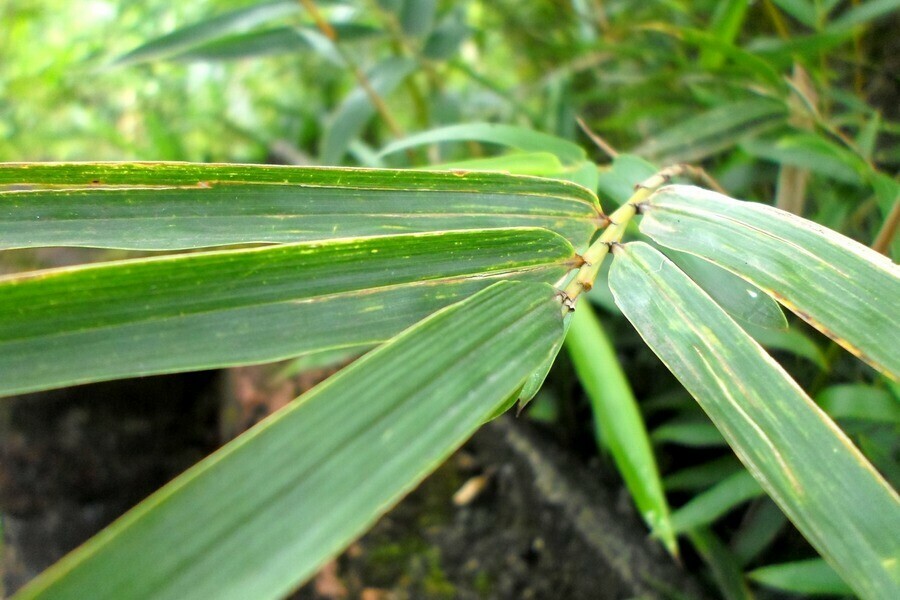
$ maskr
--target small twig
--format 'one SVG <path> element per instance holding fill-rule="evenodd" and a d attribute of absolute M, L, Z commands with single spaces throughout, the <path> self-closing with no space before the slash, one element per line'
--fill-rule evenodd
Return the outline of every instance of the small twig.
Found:
<path fill-rule="evenodd" d="M 582 263 L 574 277 L 559 294 L 563 312 L 567 313 L 575 309 L 576 301 L 581 294 L 591 290 L 605 258 L 610 252 L 614 252 L 619 247 L 629 222 L 646 208 L 648 198 L 659 188 L 668 183 L 675 177 L 686 176 L 696 180 L 721 193 L 725 193 L 722 187 L 702 168 L 684 164 L 678 164 L 663 169 L 636 185 L 632 196 L 606 219 L 606 228 L 596 241 L 581 255 Z"/>
<path fill-rule="evenodd" d="M 889 255 L 889 249 L 900 223 L 900 200 L 895 200 L 894 204 L 888 216 L 879 231 L 872 245 L 872 249 L 882 254 Z"/>
<path fill-rule="evenodd" d="M 324 18 L 312 0 L 299 0 L 305 9 L 309 12 L 320 31 L 333 43 L 336 50 L 349 68 L 369 99 L 375 109 L 390 130 L 393 136 L 397 138 L 405 137 L 405 132 L 390 112 L 385 102 L 374 88 L 367 76 L 338 41 L 336 32 Z"/>
<path fill-rule="evenodd" d="M 601 137 L 589 128 L 583 119 L 580 117 L 576 117 L 576 121 L 581 129 L 596 146 L 608 156 L 611 158 L 615 158 L 620 154 Z"/>

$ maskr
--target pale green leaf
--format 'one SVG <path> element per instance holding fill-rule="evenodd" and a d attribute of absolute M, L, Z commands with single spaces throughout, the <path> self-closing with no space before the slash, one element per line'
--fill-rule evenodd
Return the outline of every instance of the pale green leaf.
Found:
<path fill-rule="evenodd" d="M 432 165 L 429 169 L 440 170 L 481 171 L 503 171 L 519 175 L 528 175 L 550 177 L 563 171 L 564 167 L 557 156 L 548 152 L 515 152 L 510 154 L 481 158 L 477 158 Z"/>
<path fill-rule="evenodd" d="M 616 247 L 609 281 L 619 307 L 651 348 L 684 385 L 719 428 L 745 466 L 803 534 L 861 596 L 869 598 L 895 597 L 900 591 L 900 538 L 884 533 L 900 531 L 900 499 L 846 437 L 774 360 L 695 284 L 660 253 L 644 243 L 632 243 Z M 706 225 L 689 230 L 695 239 L 705 233 Z M 740 258 L 753 255 L 745 249 Z"/>
<path fill-rule="evenodd" d="M 864 160 L 849 150 L 813 133 L 801 133 L 790 135 L 785 135 L 775 139 L 751 139 L 744 141 L 741 145 L 742 150 L 754 157 L 790 166 L 806 169 L 823 177 L 846 183 L 860 185 L 865 182 L 869 169 Z"/>
<path fill-rule="evenodd" d="M 656 443 L 667 443 L 697 448 L 726 446 L 726 443 L 718 429 L 707 420 L 692 417 L 688 418 L 676 418 L 664 423 L 653 430 L 650 438 Z"/>
<path fill-rule="evenodd" d="M 895 314 L 900 292 L 900 268 L 887 258 L 852 240 L 809 221 L 767 205 L 738 201 L 716 193 L 689 186 L 668 186 L 650 197 L 640 229 L 661 245 L 701 256 L 741 276 L 772 296 L 803 319 L 876 368 L 894 377 L 900 376 L 900 354 L 895 350 L 900 334 L 900 323 Z"/>
<path fill-rule="evenodd" d="M 527 375 L 539 366 L 562 336 L 562 319 L 553 288 L 545 284 L 502 282 L 423 321 L 356 362 L 186 472 L 26 586 L 16 598 L 139 600 L 149 598 L 264 600 L 284 597 L 367 529 L 378 518 L 461 445 L 496 408 L 519 389 Z"/>
<path fill-rule="evenodd" d="M 310 41 L 308 32 L 316 30 L 314 24 L 304 28 L 292 27 L 282 27 L 226 36 L 191 48 L 171 57 L 171 59 L 184 62 L 193 61 L 212 61 L 244 59 L 318 49 Z M 381 33 L 378 29 L 364 25 L 333 23 L 329 25 L 342 41 L 348 41 L 366 38 Z"/>
<path fill-rule="evenodd" d="M 620 365 L 614 349 L 599 320 L 589 303 L 580 302 L 575 312 L 573 324 L 566 336 L 566 345 L 578 376 L 591 402 L 598 442 L 608 448 L 640 513 L 653 532 L 673 556 L 678 554 L 678 549 L 669 516 L 669 510 L 652 447 L 638 404 Z"/>
<path fill-rule="evenodd" d="M 273 361 L 314 351 L 379 343 L 438 309 L 470 295 L 502 277 L 555 283 L 571 268 L 575 256 L 570 245 L 560 237 L 543 230 L 501 230 L 435 233 L 285 245 L 233 251 L 219 251 L 51 270 L 0 279 L 0 396 L 98 380 Z"/>
<path fill-rule="evenodd" d="M 759 98 L 723 104 L 685 120 L 663 131 L 650 136 L 648 140 L 635 149 L 634 153 L 665 163 L 677 160 L 697 160 L 737 144 L 750 132 L 756 132 L 783 121 L 786 114 L 785 106 L 781 103 L 772 100 Z"/>
<path fill-rule="evenodd" d="M 83 246 L 165 250 L 233 244 L 300 241 L 434 231 L 507 227 L 541 227 L 558 232 L 577 247 L 585 247 L 601 221 L 597 198 L 586 189 L 562 182 L 494 173 L 449 173 L 426 171 L 173 163 L 100 163 L 32 164 L 0 164 L 0 248 L 47 246 Z"/>
<path fill-rule="evenodd" d="M 222 37 L 247 31 L 259 25 L 290 15 L 298 13 L 302 10 L 302 4 L 294 0 L 275 0 L 257 4 L 209 18 L 203 21 L 184 27 L 146 43 L 118 58 L 115 64 L 122 65 L 138 64 L 168 57 Z"/>
<path fill-rule="evenodd" d="M 525 152 L 549 152 L 554 154 L 565 164 L 573 165 L 585 161 L 586 153 L 581 147 L 574 143 L 551 135 L 512 125 L 485 123 L 469 123 L 449 126 L 422 132 L 391 143 L 382 149 L 381 154 L 385 155 L 423 145 L 455 141 L 477 141 L 510 147 Z"/>
<path fill-rule="evenodd" d="M 840 596 L 852 594 L 853 591 L 826 562 L 820 559 L 811 559 L 761 567 L 749 572 L 748 576 L 751 580 L 768 587 L 797 594 L 812 595 Z"/>
<path fill-rule="evenodd" d="M 732 455 L 728 455 L 706 463 L 682 469 L 665 477 L 663 482 L 667 491 L 698 491 L 709 487 L 733 474 L 742 468 L 739 462 Z"/>

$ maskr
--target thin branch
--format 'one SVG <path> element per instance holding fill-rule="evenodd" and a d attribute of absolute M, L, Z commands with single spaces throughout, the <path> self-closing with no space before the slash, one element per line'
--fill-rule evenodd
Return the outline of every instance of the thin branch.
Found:
<path fill-rule="evenodd" d="M 900 223 L 900 200 L 895 200 L 894 204 L 888 216 L 880 229 L 872 246 L 874 250 L 885 255 L 889 255 L 888 251 Z"/>
<path fill-rule="evenodd" d="M 600 136 L 590 129 L 583 119 L 580 116 L 575 118 L 581 129 L 596 146 L 608 156 L 611 158 L 615 158 L 620 154 Z"/>
<path fill-rule="evenodd" d="M 375 109 L 387 126 L 394 137 L 399 138 L 405 137 L 405 132 L 390 112 L 385 102 L 374 88 L 369 79 L 338 40 L 336 32 L 324 18 L 312 0 L 299 0 L 305 9 L 309 12 L 320 31 L 333 43 L 335 48 L 351 71 L 359 84 L 366 94 Z"/>

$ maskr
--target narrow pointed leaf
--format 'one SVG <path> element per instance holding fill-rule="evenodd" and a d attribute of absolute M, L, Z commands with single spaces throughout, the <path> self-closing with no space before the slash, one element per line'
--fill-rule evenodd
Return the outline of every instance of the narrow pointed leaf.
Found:
<path fill-rule="evenodd" d="M 566 345 L 578 376 L 591 402 L 598 440 L 608 447 L 641 515 L 654 533 L 672 555 L 678 555 L 678 549 L 669 515 L 669 509 L 650 440 L 636 399 L 622 370 L 614 349 L 589 303 L 581 302 L 575 312 L 574 322 L 566 337 Z"/>
<path fill-rule="evenodd" d="M 709 525 L 740 505 L 763 494 L 759 484 L 746 470 L 740 470 L 715 484 L 707 490 L 695 496 L 685 504 L 672 513 L 672 523 L 676 533 L 683 533 L 696 527 Z"/>
<path fill-rule="evenodd" d="M 306 34 L 310 31 L 317 31 L 316 26 L 311 25 L 304 28 L 299 28 L 287 26 L 227 36 L 195 47 L 171 57 L 174 60 L 185 62 L 190 61 L 214 61 L 243 59 L 311 50 L 315 49 Z M 342 41 L 348 41 L 370 37 L 380 32 L 378 29 L 364 25 L 333 23 L 329 25 Z"/>
<path fill-rule="evenodd" d="M 742 462 L 809 541 L 863 598 L 893 598 L 900 589 L 900 538 L 884 533 L 900 531 L 900 499 L 855 447 L 773 359 L 673 263 L 647 244 L 634 243 L 616 248 L 609 282 L 619 306 L 646 342 L 691 393 L 721 431 Z M 705 231 L 699 227 L 690 232 L 695 238 Z"/>
<path fill-rule="evenodd" d="M 586 160 L 586 152 L 575 143 L 551 135 L 528 129 L 511 125 L 484 123 L 471 123 L 449 126 L 422 132 L 391 143 L 382 149 L 381 154 L 385 155 L 422 145 L 454 141 L 477 141 L 511 147 L 524 152 L 549 152 L 554 154 L 565 164 L 579 164 Z"/>
<path fill-rule="evenodd" d="M 136 599 L 152 598 L 261 600 L 284 597 L 345 547 L 462 444 L 497 407 L 520 388 L 526 376 L 540 365 L 562 336 L 562 320 L 554 289 L 546 284 L 502 282 L 423 321 L 348 367 L 173 481 L 23 589 L 17 599 L 48 598 Z"/>
<path fill-rule="evenodd" d="M 151 250 L 167 250 L 243 243 L 284 242 L 448 230 L 505 227 L 542 227 L 560 233 L 577 247 L 585 246 L 600 222 L 600 208 L 594 195 L 580 187 L 562 182 L 492 173 L 458 173 L 364 169 L 310 168 L 240 165 L 207 165 L 184 163 L 74 163 L 66 164 L 0 164 L 0 249 L 43 246 L 83 246 Z"/>
<path fill-rule="evenodd" d="M 298 244 L 234 251 L 202 253 L 51 270 L 0 279 L 0 395 L 123 377 L 272 361 L 318 350 L 379 343 L 436 310 L 476 292 L 502 277 L 554 283 L 569 269 L 575 254 L 564 239 L 544 230 L 489 230 L 480 232 L 453 232 Z"/>
<path fill-rule="evenodd" d="M 641 230 L 661 245 L 701 256 L 743 277 L 769 294 L 810 324 L 874 367 L 895 378 L 900 376 L 900 354 L 896 350 L 900 334 L 900 322 L 895 315 L 900 293 L 900 268 L 887 258 L 844 236 L 786 212 L 762 204 L 738 201 L 716 193 L 689 186 L 667 186 L 651 197 L 640 225 Z"/>
<path fill-rule="evenodd" d="M 740 563 L 727 546 L 709 528 L 698 528 L 688 533 L 690 541 L 702 558 L 707 564 L 718 586 L 724 600 L 754 600 L 754 596 L 750 591 L 744 579 Z"/>
<path fill-rule="evenodd" d="M 764 566 L 749 572 L 748 576 L 751 580 L 768 587 L 797 594 L 812 595 L 841 596 L 854 593 L 831 567 L 824 561 L 820 559 L 807 560 Z"/>
<path fill-rule="evenodd" d="M 273 0 L 225 13 L 182 28 L 148 42 L 118 58 L 115 64 L 122 65 L 137 64 L 165 58 L 221 37 L 242 32 L 267 22 L 300 12 L 303 6 L 294 0 Z"/>
<path fill-rule="evenodd" d="M 721 105 L 706 112 L 690 118 L 665 130 L 650 138 L 633 152 L 651 158 L 659 162 L 668 163 L 676 159 L 685 160 L 695 160 L 736 144 L 749 132 L 771 127 L 783 120 L 786 110 L 782 103 L 764 99 L 749 99 Z"/>

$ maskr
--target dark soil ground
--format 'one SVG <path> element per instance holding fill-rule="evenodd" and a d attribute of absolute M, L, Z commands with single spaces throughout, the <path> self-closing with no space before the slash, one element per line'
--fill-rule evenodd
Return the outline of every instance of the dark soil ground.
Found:
<path fill-rule="evenodd" d="M 615 476 L 572 457 L 542 428 L 508 416 L 487 425 L 471 441 L 361 539 L 293 596 L 299 599 L 531 598 L 538 599 L 703 598 L 703 586 L 680 569 L 647 534 Z M 3 580 L 9 593 L 217 445 L 276 409 L 331 372 L 322 370 L 270 385 L 267 368 L 257 367 L 226 372 L 160 377 L 85 386 L 5 401 L 0 410 L 0 506 L 4 520 Z"/>

